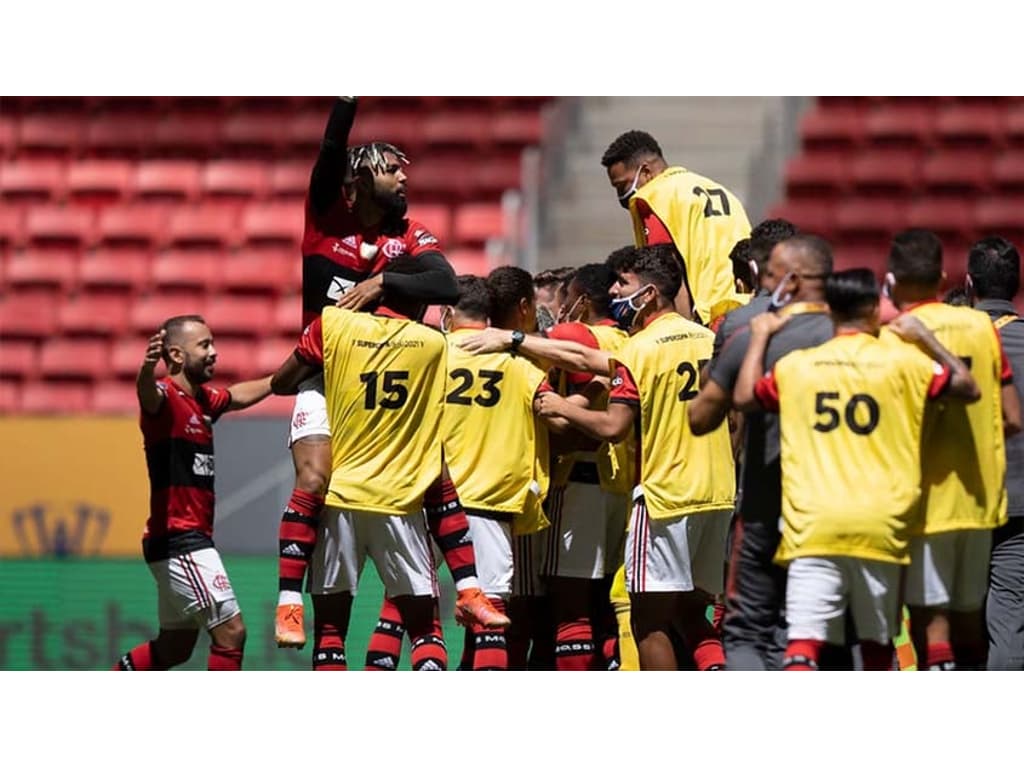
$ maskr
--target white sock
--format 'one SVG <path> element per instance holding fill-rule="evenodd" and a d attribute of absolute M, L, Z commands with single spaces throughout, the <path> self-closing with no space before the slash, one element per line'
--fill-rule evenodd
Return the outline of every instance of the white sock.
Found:
<path fill-rule="evenodd" d="M 283 590 L 280 592 L 278 605 L 296 605 L 294 604 L 302 605 L 303 602 L 301 592 Z"/>
<path fill-rule="evenodd" d="M 455 587 L 458 592 L 468 589 L 479 589 L 479 583 L 476 576 L 470 576 L 457 580 L 455 583 Z"/>

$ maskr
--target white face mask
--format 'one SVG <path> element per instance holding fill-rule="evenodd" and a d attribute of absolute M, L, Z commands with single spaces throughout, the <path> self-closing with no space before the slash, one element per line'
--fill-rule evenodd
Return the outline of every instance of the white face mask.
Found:
<path fill-rule="evenodd" d="M 639 176 L 643 168 L 642 164 L 637 170 L 637 171 L 631 186 L 624 194 L 618 196 L 619 203 L 624 209 L 629 210 L 629 202 L 638 189 Z"/>
<path fill-rule="evenodd" d="M 885 275 L 881 289 L 882 295 L 888 300 L 892 301 L 892 290 L 895 284 L 895 276 L 890 272 Z"/>
<path fill-rule="evenodd" d="M 560 310 L 558 319 L 560 323 L 565 322 L 572 322 L 577 318 L 574 318 L 573 314 L 580 305 L 584 297 L 582 294 L 576 300 L 568 309 L 562 309 Z"/>
<path fill-rule="evenodd" d="M 771 296 L 771 306 L 777 310 L 787 305 L 791 301 L 793 296 L 792 291 L 787 292 L 783 294 L 787 283 L 794 274 L 792 271 L 788 271 L 781 279 Z"/>
<path fill-rule="evenodd" d="M 442 310 L 440 318 L 440 329 L 444 334 L 448 334 L 451 330 L 452 318 L 453 314 L 450 309 Z"/>

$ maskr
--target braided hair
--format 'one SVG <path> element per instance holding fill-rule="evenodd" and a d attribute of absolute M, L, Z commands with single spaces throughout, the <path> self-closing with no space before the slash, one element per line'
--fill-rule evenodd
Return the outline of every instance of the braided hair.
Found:
<path fill-rule="evenodd" d="M 409 158 L 399 149 L 390 143 L 382 142 L 372 142 L 370 143 L 356 146 L 349 149 L 348 155 L 349 171 L 351 178 L 356 178 L 361 168 L 367 168 L 375 175 L 384 172 L 387 167 L 387 163 L 385 159 L 385 153 L 393 153 L 400 163 L 409 164 Z"/>

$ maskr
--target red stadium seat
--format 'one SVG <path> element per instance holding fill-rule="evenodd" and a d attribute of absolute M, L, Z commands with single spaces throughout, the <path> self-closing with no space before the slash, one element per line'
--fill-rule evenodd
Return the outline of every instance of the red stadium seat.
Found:
<path fill-rule="evenodd" d="M 423 224 L 440 242 L 443 249 L 450 241 L 451 231 L 451 210 L 449 206 L 443 205 L 415 205 L 410 207 L 408 215 L 413 219 Z"/>
<path fill-rule="evenodd" d="M 288 118 L 283 115 L 271 113 L 267 114 L 248 112 L 231 116 L 223 123 L 223 140 L 226 148 L 244 152 L 275 153 L 286 143 L 286 135 L 288 127 Z"/>
<path fill-rule="evenodd" d="M 215 335 L 233 335 L 258 337 L 272 327 L 274 311 L 274 306 L 271 299 L 259 296 L 247 296 L 223 294 L 211 298 L 204 315 Z"/>
<path fill-rule="evenodd" d="M 109 346 L 107 342 L 97 339 L 76 339 L 57 338 L 44 342 L 40 352 L 39 371 L 42 376 L 49 379 L 64 379 L 75 378 L 94 379 L 105 375 L 109 365 Z"/>
<path fill-rule="evenodd" d="M 482 244 L 491 238 L 498 238 L 504 236 L 504 218 L 500 205 L 476 204 L 470 203 L 457 208 L 454 216 L 453 229 L 455 242 L 463 245 Z"/>
<path fill-rule="evenodd" d="M 129 321 L 130 301 L 126 295 L 105 291 L 96 293 L 82 293 L 61 303 L 58 309 L 58 318 L 60 329 L 64 334 L 76 336 L 116 336 L 128 331 Z"/>
<path fill-rule="evenodd" d="M 829 200 L 817 199 L 800 200 L 800 199 L 786 201 L 773 207 L 765 218 L 783 218 L 788 220 L 805 232 L 816 234 L 826 238 L 831 237 L 835 227 L 835 203 Z"/>
<path fill-rule="evenodd" d="M 17 143 L 17 126 L 14 117 L 0 114 L 0 157 L 11 156 L 15 154 Z"/>
<path fill-rule="evenodd" d="M 83 413 L 89 411 L 92 405 L 92 383 L 73 381 L 37 381 L 25 383 L 22 389 L 20 409 L 23 413 L 33 415 L 50 415 Z"/>
<path fill-rule="evenodd" d="M 168 240 L 171 245 L 194 247 L 216 247 L 225 249 L 235 244 L 238 237 L 238 210 L 236 206 L 225 204 L 213 204 L 205 203 L 195 207 L 180 208 L 173 211 L 170 218 L 168 230 Z"/>
<path fill-rule="evenodd" d="M 269 188 L 269 174 L 265 162 L 256 162 L 212 161 L 203 168 L 201 186 L 203 195 L 207 197 L 234 198 L 246 199 L 254 197 L 263 197 Z"/>
<path fill-rule="evenodd" d="M 156 115 L 137 113 L 118 115 L 102 115 L 93 119 L 86 131 L 85 143 L 90 153 L 101 156 L 140 157 L 153 143 L 160 120 Z"/>
<path fill-rule="evenodd" d="M 255 354 L 255 346 L 252 340 L 228 336 L 219 333 L 214 326 L 214 346 L 217 356 L 214 385 L 227 386 L 239 380 L 254 378 L 264 373 L 256 367 Z"/>
<path fill-rule="evenodd" d="M 1005 135 L 1009 143 L 1015 146 L 1020 146 L 1024 145 L 1024 102 L 1019 102 L 1010 104 L 1006 112 L 1004 125 Z"/>
<path fill-rule="evenodd" d="M 46 338 L 51 336 L 57 331 L 57 297 L 60 295 L 52 291 L 38 291 L 29 291 L 9 292 L 0 302 L 0 338 L 6 339 L 14 337 L 27 338 Z"/>
<path fill-rule="evenodd" d="M 97 413 L 104 414 L 137 414 L 140 408 L 138 400 L 137 389 L 134 382 L 112 380 L 108 379 L 96 383 L 93 390 L 92 410 Z"/>
<path fill-rule="evenodd" d="M 24 241 L 24 214 L 22 210 L 9 206 L 0 206 L 0 246 L 14 247 L 22 245 Z"/>
<path fill-rule="evenodd" d="M 75 154 L 78 150 L 83 137 L 83 123 L 80 118 L 70 117 L 66 115 L 30 115 L 22 117 L 19 124 L 18 145 L 20 153 L 42 154 L 65 157 Z"/>
<path fill-rule="evenodd" d="M 131 306 L 130 315 L 130 325 L 133 332 L 143 334 L 147 337 L 155 333 L 167 319 L 175 316 L 196 314 L 203 315 L 207 299 L 201 294 L 193 291 L 169 290 L 156 293 L 137 295 Z M 145 347 L 143 346 L 140 354 L 144 353 Z"/>
<path fill-rule="evenodd" d="M 303 232 L 304 214 L 302 205 L 295 203 L 274 202 L 276 203 L 252 203 L 246 206 L 241 218 L 241 230 L 247 244 L 256 245 L 291 246 L 298 248 Z"/>
<path fill-rule="evenodd" d="M 919 181 L 921 162 L 919 153 L 903 150 L 897 151 L 868 152 L 860 155 L 853 160 L 850 167 L 850 176 L 855 189 L 861 192 L 876 193 L 883 193 L 891 195 L 907 195 L 914 191 Z"/>
<path fill-rule="evenodd" d="M 197 198 L 200 186 L 200 165 L 196 162 L 188 160 L 147 160 L 139 164 L 135 180 L 136 194 L 140 199 L 178 201 L 193 200 Z"/>
<path fill-rule="evenodd" d="M 80 201 L 109 201 L 130 197 L 133 191 L 135 168 L 129 161 L 115 159 L 99 160 L 84 159 L 71 163 L 68 173 L 68 189 L 71 196 Z"/>
<path fill-rule="evenodd" d="M 153 283 L 159 290 L 176 288 L 189 289 L 198 292 L 208 292 L 217 290 L 223 277 L 223 268 L 225 257 L 218 251 L 198 250 L 200 251 L 172 250 L 160 253 L 153 259 L 151 277 Z"/>
<path fill-rule="evenodd" d="M 275 372 L 292 354 L 296 348 L 298 340 L 298 335 L 292 336 L 266 336 L 257 344 L 255 365 L 256 369 L 267 374 Z"/>
<path fill-rule="evenodd" d="M 98 222 L 99 236 L 100 242 L 109 245 L 155 248 L 166 241 L 171 208 L 161 202 L 156 204 L 139 204 L 110 207 L 100 212 Z"/>
<path fill-rule="evenodd" d="M 925 198 L 914 201 L 907 212 L 906 226 L 932 230 L 941 237 L 952 235 L 969 237 L 974 225 L 974 213 L 971 200 L 959 197 L 941 197 L 937 198 Z"/>
<path fill-rule="evenodd" d="M 483 249 L 457 248 L 449 251 L 446 255 L 456 274 L 486 276 L 490 270 L 488 257 Z"/>
<path fill-rule="evenodd" d="M 986 191 L 990 185 L 992 160 L 991 154 L 984 150 L 969 149 L 965 151 L 949 150 L 937 152 L 926 159 L 922 167 L 921 179 L 926 193 L 945 193 L 968 194 Z"/>
<path fill-rule="evenodd" d="M 0 165 L 0 192 L 5 202 L 14 200 L 33 201 L 58 200 L 64 195 L 67 181 L 67 169 L 63 161 L 51 159 L 25 159 L 6 162 Z"/>
<path fill-rule="evenodd" d="M 289 120 L 286 132 L 286 138 L 289 145 L 293 150 L 310 155 L 310 168 L 319 149 L 325 130 L 329 111 L 323 112 L 304 112 L 293 116 Z"/>
<path fill-rule="evenodd" d="M 451 201 L 469 200 L 476 187 L 476 175 L 480 164 L 464 156 L 441 156 L 427 156 L 408 171 L 410 188 L 414 197 L 421 194 L 435 200 L 439 198 Z"/>
<path fill-rule="evenodd" d="M 478 166 L 474 175 L 478 193 L 483 196 L 492 196 L 495 200 L 499 199 L 502 193 L 507 190 L 520 188 L 521 177 L 521 158 L 517 155 L 504 157 L 500 156 L 492 157 Z"/>
<path fill-rule="evenodd" d="M 836 196 L 845 190 L 849 182 L 849 162 L 847 154 L 834 152 L 810 152 L 794 156 L 787 164 L 785 175 L 787 193 L 792 197 L 805 197 Z"/>
<path fill-rule="evenodd" d="M 230 292 L 245 293 L 256 292 L 276 295 L 297 290 L 301 287 L 301 259 L 298 251 L 289 249 L 274 251 L 264 251 L 240 252 L 223 259 L 220 266 L 223 289 Z"/>
<path fill-rule="evenodd" d="M 38 207 L 29 210 L 26 217 L 26 233 L 30 242 L 42 245 L 58 245 L 78 248 L 92 243 L 95 237 L 96 223 L 93 211 L 87 208 L 67 207 Z"/>
<path fill-rule="evenodd" d="M 840 244 L 834 251 L 833 258 L 833 270 L 838 271 L 855 268 L 867 268 L 873 270 L 880 280 L 885 274 L 888 255 L 888 249 L 883 247 Z"/>
<path fill-rule="evenodd" d="M 377 141 L 391 143 L 407 154 L 413 163 L 419 163 L 417 153 L 424 145 L 423 129 L 424 115 L 421 111 L 372 112 L 369 108 L 361 108 L 350 135 L 350 145 L 362 144 Z M 324 114 L 324 126 L 326 127 L 327 114 Z M 310 169 L 315 155 L 310 158 Z"/>
<path fill-rule="evenodd" d="M 296 293 L 291 295 L 282 296 L 275 302 L 272 328 L 275 333 L 288 337 L 293 337 L 297 341 L 303 329 L 302 320 L 302 300 L 300 294 Z"/>
<path fill-rule="evenodd" d="M 171 114 L 157 125 L 154 140 L 155 147 L 163 154 L 196 158 L 213 155 L 219 152 L 222 132 L 223 118 L 218 114 L 193 114 L 184 111 Z"/>
<path fill-rule="evenodd" d="M 1018 198 L 981 198 L 976 205 L 974 213 L 975 225 L 981 236 L 994 235 L 1000 235 L 1014 242 L 1020 242 L 1024 237 L 1024 217 L 1021 212 L 1024 208 L 1024 199 Z"/>
<path fill-rule="evenodd" d="M 934 136 L 936 107 L 935 103 L 926 100 L 906 102 L 885 102 L 874 109 L 866 119 L 866 133 L 871 144 L 880 147 L 921 147 L 931 143 Z"/>
<path fill-rule="evenodd" d="M 897 201 L 888 199 L 853 199 L 839 202 L 836 211 L 836 225 L 841 232 L 852 235 L 865 235 L 883 237 L 890 237 L 905 226 L 905 205 Z"/>
<path fill-rule="evenodd" d="M 75 282 L 77 275 L 77 261 L 74 254 L 66 251 L 44 250 L 26 250 L 12 254 L 7 261 L 5 276 L 6 283 L 15 288 L 30 286 L 51 286 L 66 292 Z"/>
<path fill-rule="evenodd" d="M 145 287 L 150 281 L 150 253 L 145 250 L 110 250 L 102 249 L 83 255 L 79 261 L 79 279 L 82 285 L 87 287 L 128 289 Z"/>
<path fill-rule="evenodd" d="M 942 142 L 948 146 L 970 145 L 975 146 L 991 146 L 1000 142 L 1006 122 L 1004 112 L 1000 106 L 984 102 L 980 103 L 954 103 L 941 110 L 937 118 L 936 131 Z"/>
<path fill-rule="evenodd" d="M 851 149 L 861 145 L 865 135 L 865 122 L 866 116 L 864 110 L 858 108 L 848 109 L 823 110 L 812 107 L 800 120 L 800 133 L 805 149 Z"/>
<path fill-rule="evenodd" d="M 0 343 L 0 377 L 26 379 L 35 375 L 38 365 L 38 344 L 32 340 L 3 339 Z"/>
<path fill-rule="evenodd" d="M 1014 150 L 996 157 L 992 166 L 992 182 L 995 189 L 1001 192 L 1018 193 L 1024 192 L 1024 151 Z"/>
<path fill-rule="evenodd" d="M 270 182 L 269 189 L 271 196 L 277 198 L 304 199 L 308 190 L 312 168 L 312 163 L 287 161 L 273 165 L 270 171 Z"/>
<path fill-rule="evenodd" d="M 543 124 L 542 117 L 539 111 L 526 111 L 520 112 L 502 111 L 494 116 L 491 128 L 491 139 L 500 146 L 508 146 L 519 148 L 530 145 L 539 145 L 542 139 L 543 131 Z"/>
<path fill-rule="evenodd" d="M 22 386 L 19 382 L 0 379 L 0 413 L 15 413 L 21 410 L 22 390 Z"/>
<path fill-rule="evenodd" d="M 427 115 L 422 124 L 423 139 L 431 147 L 463 149 L 467 151 L 475 151 L 484 146 L 489 140 L 489 116 L 486 111 L 476 112 L 444 112 Z"/>
<path fill-rule="evenodd" d="M 112 343 L 112 350 L 110 354 L 110 362 L 111 372 L 117 377 L 134 379 L 139 371 L 148 345 L 148 335 L 126 335 L 115 339 Z M 164 373 L 162 363 L 158 363 L 156 373 L 158 377 Z M 150 330 L 150 335 L 156 330 Z"/>

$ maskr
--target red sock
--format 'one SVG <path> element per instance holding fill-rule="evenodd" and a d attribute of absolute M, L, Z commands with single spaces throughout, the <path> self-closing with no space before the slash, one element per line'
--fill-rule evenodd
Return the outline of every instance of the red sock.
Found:
<path fill-rule="evenodd" d="M 347 670 L 347 663 L 344 646 L 344 638 L 336 625 L 317 617 L 314 611 L 314 641 L 312 667 L 314 671 L 340 671 Z"/>
<path fill-rule="evenodd" d="M 860 644 L 864 669 L 868 671 L 888 671 L 893 669 L 893 661 L 894 649 L 892 643 L 887 643 L 883 644 L 870 641 L 862 641 Z"/>
<path fill-rule="evenodd" d="M 211 644 L 207 669 L 211 671 L 241 671 L 242 667 L 243 649 L 233 649 Z"/>
<path fill-rule="evenodd" d="M 712 671 L 725 669 L 726 663 L 723 647 L 718 637 L 709 637 L 700 641 L 696 646 L 693 652 L 694 663 L 699 671 Z"/>
<path fill-rule="evenodd" d="M 471 667 L 474 671 L 497 670 L 508 670 L 508 652 L 504 628 L 488 629 L 477 626 L 472 628 L 472 641 L 473 645 Z M 502 599 L 488 597 L 489 601 L 497 611 L 505 612 L 505 604 Z"/>
<path fill-rule="evenodd" d="M 555 632 L 554 662 L 556 671 L 583 671 L 593 668 L 595 662 L 596 650 L 591 623 L 587 617 L 582 617 L 575 620 L 558 623 Z"/>
<path fill-rule="evenodd" d="M 602 659 L 605 669 L 610 670 L 618 669 L 621 664 L 619 652 L 619 647 L 618 636 L 605 636 L 602 646 Z"/>
<path fill-rule="evenodd" d="M 152 671 L 168 669 L 159 662 L 152 642 L 146 642 L 136 647 L 122 656 L 112 669 L 116 671 Z"/>
<path fill-rule="evenodd" d="M 430 532 L 441 551 L 458 591 L 464 588 L 460 583 L 466 579 L 476 579 L 475 557 L 467 519 L 454 485 L 450 479 L 439 477 L 426 491 L 423 501 Z"/>
<path fill-rule="evenodd" d="M 283 514 L 279 530 L 279 589 L 283 591 L 301 592 L 309 561 L 315 547 L 321 512 L 325 498 L 294 488 Z"/>
<path fill-rule="evenodd" d="M 365 670 L 396 670 L 400 661 L 402 641 L 405 631 L 399 611 L 393 602 L 385 596 L 376 627 L 370 638 L 367 650 Z"/>
<path fill-rule="evenodd" d="M 817 640 L 799 639 L 789 641 L 782 666 L 785 671 L 817 671 L 819 657 L 825 642 Z"/>
<path fill-rule="evenodd" d="M 447 651 L 443 638 L 441 625 L 439 619 L 435 618 L 433 628 L 429 633 L 410 638 L 411 642 L 411 660 L 413 671 L 447 671 Z"/>
<path fill-rule="evenodd" d="M 927 657 L 926 662 L 926 668 L 930 671 L 951 671 L 956 669 L 952 647 L 947 641 L 943 643 L 928 643 L 926 653 Z"/>

